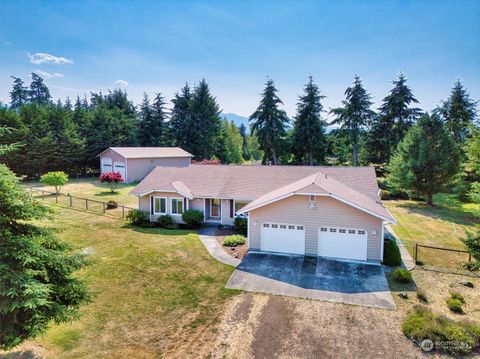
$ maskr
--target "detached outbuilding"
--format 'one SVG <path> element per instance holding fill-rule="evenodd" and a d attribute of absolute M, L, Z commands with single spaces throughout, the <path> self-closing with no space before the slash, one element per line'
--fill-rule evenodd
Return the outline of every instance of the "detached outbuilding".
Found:
<path fill-rule="evenodd" d="M 193 155 L 178 147 L 110 147 L 99 154 L 100 160 L 100 169 L 102 174 L 106 172 L 119 172 L 127 183 L 133 182 L 141 180 L 157 166 L 168 167 L 185 167 L 190 165 Z"/>

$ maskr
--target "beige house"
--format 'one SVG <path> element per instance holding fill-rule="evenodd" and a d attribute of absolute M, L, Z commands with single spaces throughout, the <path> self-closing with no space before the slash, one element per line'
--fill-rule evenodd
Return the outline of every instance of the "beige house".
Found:
<path fill-rule="evenodd" d="M 383 236 L 385 223 L 395 223 L 394 218 L 381 203 L 374 169 L 370 167 L 257 166 L 191 165 L 183 168 L 157 167 L 131 192 L 138 196 L 140 210 L 147 212 L 151 221 L 156 221 L 160 215 L 169 214 L 180 224 L 183 212 L 188 209 L 202 210 L 205 223 L 232 225 L 236 216 L 243 215 L 248 216 L 248 246 L 249 250 L 339 258 L 353 260 L 381 262 L 383 255 Z"/>
<path fill-rule="evenodd" d="M 133 182 L 141 180 L 157 166 L 170 167 L 183 167 L 191 165 L 191 154 L 178 147 L 110 147 L 98 155 L 100 158 L 100 169 L 102 174 L 106 172 L 119 172 L 127 183 Z"/>

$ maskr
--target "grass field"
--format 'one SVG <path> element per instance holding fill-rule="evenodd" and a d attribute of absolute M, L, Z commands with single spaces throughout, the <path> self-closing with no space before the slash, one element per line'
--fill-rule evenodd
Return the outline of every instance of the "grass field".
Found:
<path fill-rule="evenodd" d="M 478 205 L 460 202 L 454 195 L 440 194 L 434 197 L 434 207 L 430 208 L 422 202 L 407 200 L 384 201 L 384 203 L 397 220 L 399 225 L 391 226 L 404 243 L 409 251 L 413 254 L 413 247 L 415 243 L 433 246 L 460 249 L 466 249 L 462 240 L 468 231 L 480 230 L 480 218 L 474 215 Z M 468 255 L 419 248 L 419 258 L 427 264 L 444 265 L 448 267 L 457 267 L 460 262 L 468 259 Z"/>
<path fill-rule="evenodd" d="M 139 229 L 128 226 L 123 221 L 72 209 L 57 208 L 54 220 L 45 224 L 59 228 L 59 237 L 73 245 L 78 250 L 86 250 L 91 253 L 92 264 L 80 273 L 95 294 L 94 301 L 81 309 L 80 319 L 69 324 L 52 325 L 46 334 L 28 345 L 34 348 L 42 347 L 44 357 L 88 357 L 94 358 L 153 357 L 165 355 L 174 348 L 178 353 L 193 351 L 191 343 L 212 334 L 209 329 L 221 314 L 224 301 L 238 292 L 223 287 L 234 269 L 222 264 L 210 257 L 194 232 L 177 230 L 171 231 L 156 229 Z"/>
<path fill-rule="evenodd" d="M 106 185 L 101 184 L 97 179 L 70 179 L 68 183 L 62 188 L 61 193 L 79 197 L 85 197 L 94 200 L 106 202 L 110 200 L 115 200 L 121 205 L 132 207 L 136 207 L 138 202 L 137 197 L 129 194 L 129 193 L 135 186 L 135 184 L 119 184 L 119 186 L 115 193 L 111 192 Z M 48 191 L 54 191 L 54 187 L 48 186 L 40 182 L 24 182 L 23 185 L 47 190 Z"/>

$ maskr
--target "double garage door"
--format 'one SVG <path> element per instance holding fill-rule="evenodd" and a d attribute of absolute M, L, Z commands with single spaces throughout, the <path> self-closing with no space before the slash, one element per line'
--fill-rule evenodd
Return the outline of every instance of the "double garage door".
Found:
<path fill-rule="evenodd" d="M 122 178 L 126 180 L 126 167 L 124 162 L 116 161 L 113 164 L 111 158 L 102 158 L 101 161 L 101 169 L 102 173 L 109 172 L 118 172 L 121 174 Z"/>
<path fill-rule="evenodd" d="M 367 260 L 367 235 L 365 230 L 339 227 L 322 227 L 318 229 L 318 256 L 339 258 L 357 260 Z M 263 223 L 261 230 L 261 250 L 264 251 L 305 255 L 305 229 L 303 225 L 272 223 Z"/>

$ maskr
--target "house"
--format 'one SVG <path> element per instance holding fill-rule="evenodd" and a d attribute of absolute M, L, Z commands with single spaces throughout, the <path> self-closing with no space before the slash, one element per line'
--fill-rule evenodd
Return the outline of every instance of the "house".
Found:
<path fill-rule="evenodd" d="M 156 221 L 161 214 L 170 214 L 176 222 L 182 223 L 181 214 L 188 209 L 196 209 L 204 212 L 204 222 L 232 225 L 236 215 L 248 214 L 248 246 L 250 250 L 330 257 L 354 260 L 380 262 L 383 257 L 383 243 L 384 225 L 396 221 L 381 202 L 374 167 L 257 166 L 192 165 L 184 168 L 157 167 L 131 191 L 138 196 L 140 210 L 147 212 L 151 221 Z"/>
<path fill-rule="evenodd" d="M 119 172 L 125 180 L 126 183 L 134 182 L 142 179 L 156 167 L 159 166 L 167 167 L 171 166 L 176 167 L 190 166 L 193 155 L 178 147 L 110 147 L 99 154 L 100 160 L 100 167 L 101 173 L 110 172 Z"/>

